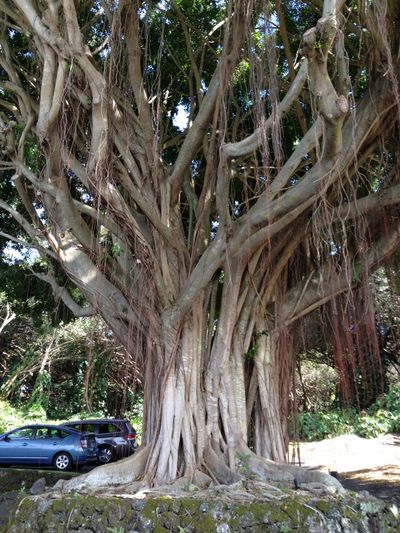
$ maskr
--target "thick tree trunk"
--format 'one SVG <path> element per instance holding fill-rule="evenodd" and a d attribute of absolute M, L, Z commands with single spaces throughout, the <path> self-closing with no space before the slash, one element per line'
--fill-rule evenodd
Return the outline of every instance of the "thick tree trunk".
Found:
<path fill-rule="evenodd" d="M 188 316 L 182 328 L 178 331 L 166 324 L 164 328 L 164 344 L 160 351 L 163 362 L 158 385 L 159 389 L 158 404 L 147 410 L 152 415 L 147 417 L 145 424 L 154 427 L 148 433 L 155 436 L 149 443 L 151 448 L 148 466 L 149 477 L 157 484 L 173 482 L 178 476 L 185 476 L 190 477 L 198 467 L 204 451 L 205 425 L 204 402 L 201 389 L 201 367 L 203 359 L 203 313 L 201 302 Z"/>
<path fill-rule="evenodd" d="M 203 306 L 204 301 L 199 301 L 186 318 L 184 325 L 178 332 L 166 326 L 167 333 L 164 338 L 163 357 L 164 365 L 160 384 L 159 405 L 147 410 L 152 413 L 160 412 L 160 420 L 149 416 L 145 422 L 154 426 L 155 430 L 147 433 L 155 435 L 151 447 L 148 469 L 156 484 L 171 482 L 180 476 L 191 477 L 201 468 L 220 481 L 229 482 L 235 477 L 235 450 L 241 446 L 245 439 L 246 420 L 241 418 L 246 413 L 244 376 L 242 359 L 231 351 L 231 343 L 236 311 L 235 305 L 225 305 L 221 311 L 212 349 L 208 354 L 204 328 L 207 321 L 208 308 Z M 206 361 L 208 370 L 203 367 Z M 208 327 L 215 326 L 208 323 Z"/>
<path fill-rule="evenodd" d="M 258 346 L 254 361 L 254 370 L 258 385 L 258 392 L 253 412 L 254 424 L 254 450 L 256 454 L 275 461 L 284 462 L 287 456 L 288 437 L 287 432 L 288 396 L 289 390 L 288 383 L 290 383 L 290 367 L 288 363 L 291 353 L 283 353 L 281 339 L 279 333 L 275 331 L 268 335 L 261 335 L 258 342 Z"/>
<path fill-rule="evenodd" d="M 190 477 L 201 468 L 219 481 L 226 483 L 237 478 L 237 452 L 243 451 L 251 443 L 255 453 L 269 460 L 284 462 L 287 455 L 288 436 L 287 431 L 288 402 L 292 355 L 290 343 L 282 341 L 286 338 L 278 329 L 267 333 L 267 325 L 262 312 L 257 320 L 252 319 L 252 313 L 257 306 L 245 306 L 241 287 L 250 285 L 240 265 L 230 264 L 225 273 L 218 323 L 214 323 L 209 300 L 204 297 L 198 300 L 180 330 L 176 330 L 166 322 L 164 328 L 161 371 L 159 384 L 158 405 L 146 409 L 148 413 L 160 413 L 160 420 L 150 415 L 145 422 L 154 428 L 144 433 L 155 437 L 145 442 L 151 446 L 148 468 L 152 481 L 157 484 L 171 482 L 179 476 Z M 253 331 L 263 333 L 256 336 L 257 340 L 250 387 L 246 379 L 244 354 L 248 350 Z M 207 343 L 208 336 L 212 336 L 212 344 Z"/>
<path fill-rule="evenodd" d="M 115 484 L 129 484 L 161 487 L 174 483 L 178 479 L 204 487 L 212 483 L 230 484 L 248 475 L 264 481 L 283 481 L 292 485 L 295 477 L 303 483 L 320 482 L 341 490 L 340 484 L 325 474 L 305 471 L 298 467 L 284 463 L 287 456 L 287 415 L 290 350 L 281 333 L 277 331 L 259 336 L 250 385 L 245 378 L 242 356 L 241 364 L 228 339 L 233 339 L 232 319 L 237 309 L 237 301 L 233 297 L 232 306 L 222 306 L 215 338 L 225 339 L 225 349 L 221 352 L 213 349 L 207 354 L 203 327 L 207 319 L 203 300 L 198 302 L 179 331 L 165 327 L 164 343 L 159 344 L 156 352 L 163 364 L 157 378 L 150 384 L 158 390 L 150 396 L 146 409 L 144 437 L 140 450 L 124 462 L 104 466 L 67 483 L 65 490 L 94 489 Z M 204 362 L 208 359 L 208 372 L 204 373 Z M 258 327 L 266 325 L 264 320 L 257 322 Z M 240 417 L 247 412 L 244 420 Z"/>

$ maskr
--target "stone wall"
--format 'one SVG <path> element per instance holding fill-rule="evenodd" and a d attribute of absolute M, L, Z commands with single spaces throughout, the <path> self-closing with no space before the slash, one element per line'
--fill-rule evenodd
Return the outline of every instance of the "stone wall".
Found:
<path fill-rule="evenodd" d="M 6 533 L 57 533 L 61 532 L 80 533 L 212 533 L 243 532 L 247 533 L 334 532 L 400 532 L 399 512 L 395 506 L 374 498 L 349 494 L 334 497 L 330 496 L 317 497 L 305 492 L 292 491 L 273 501 L 245 502 L 226 500 L 222 494 L 216 498 L 192 496 L 184 497 L 174 497 L 140 498 L 136 496 L 114 497 L 79 495 L 72 496 L 51 493 L 21 498 L 16 511 L 2 532 Z"/>

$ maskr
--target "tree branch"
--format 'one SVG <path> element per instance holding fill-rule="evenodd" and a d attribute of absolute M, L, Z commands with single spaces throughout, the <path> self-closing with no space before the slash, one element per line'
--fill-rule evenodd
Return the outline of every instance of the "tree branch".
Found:
<path fill-rule="evenodd" d="M 53 276 L 49 274 L 40 273 L 35 271 L 31 269 L 31 272 L 39 279 L 46 282 L 51 286 L 55 299 L 61 299 L 66 306 L 68 307 L 75 317 L 84 317 L 93 316 L 94 310 L 92 306 L 81 307 L 75 302 L 66 288 L 59 285 Z"/>
<path fill-rule="evenodd" d="M 0 336 L 2 332 L 9 323 L 16 318 L 16 314 L 15 313 L 11 311 L 10 305 L 7 302 L 6 307 L 6 315 L 4 319 L 2 319 L 2 321 L 0 325 Z"/>
<path fill-rule="evenodd" d="M 307 60 L 303 60 L 296 77 L 285 96 L 277 107 L 276 113 L 279 117 L 283 117 L 290 109 L 294 102 L 298 97 L 308 77 L 308 64 Z M 224 155 L 228 158 L 235 158 L 247 156 L 251 154 L 261 146 L 262 137 L 260 128 L 257 128 L 251 135 L 244 139 L 235 143 L 228 143 L 223 147 Z M 270 115 L 266 122 L 266 128 L 272 128 L 272 122 L 277 118 Z"/>
<path fill-rule="evenodd" d="M 24 247 L 33 249 L 39 252 L 42 257 L 48 256 L 56 260 L 57 260 L 57 256 L 51 249 L 45 248 L 37 244 L 33 244 L 25 241 L 21 239 L 15 237 L 5 232 L 0 231 L 0 235 L 10 241 L 14 242 L 19 245 Z"/>
<path fill-rule="evenodd" d="M 225 42 L 229 47 L 224 46 L 223 53 L 219 64 L 214 73 L 206 94 L 203 99 L 198 113 L 183 143 L 175 163 L 171 174 L 168 179 L 168 183 L 170 188 L 170 202 L 173 207 L 178 199 L 178 195 L 181 189 L 185 173 L 201 145 L 205 134 L 207 130 L 219 95 L 222 95 L 222 85 L 228 81 L 239 56 L 247 20 L 250 15 L 250 7 L 248 2 L 244 0 L 239 0 L 236 2 L 232 25 L 228 27 L 225 36 Z"/>
<path fill-rule="evenodd" d="M 288 293 L 284 304 L 282 307 L 282 319 L 287 326 L 319 307 L 339 294 L 357 285 L 358 281 L 353 279 L 353 273 L 345 270 L 340 273 L 337 277 L 332 277 L 332 267 L 328 264 L 324 264 L 318 271 L 313 274 L 311 278 L 304 281 Z M 375 245 L 370 250 L 361 264 L 362 272 L 357 271 L 357 278 L 365 271 L 372 272 L 378 268 L 384 262 L 397 250 L 400 244 L 400 224 L 398 221 L 396 226 L 386 235 L 381 237 Z M 304 284 L 308 285 L 307 291 L 304 291 Z"/>

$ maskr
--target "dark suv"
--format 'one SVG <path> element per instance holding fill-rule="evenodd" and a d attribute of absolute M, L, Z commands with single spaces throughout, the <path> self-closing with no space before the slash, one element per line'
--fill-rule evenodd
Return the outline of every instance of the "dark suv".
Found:
<path fill-rule="evenodd" d="M 81 432 L 94 434 L 97 443 L 98 451 L 97 457 L 99 463 L 106 464 L 115 460 L 131 455 L 135 450 L 136 431 L 127 420 L 121 419 L 93 419 L 89 420 L 77 420 L 64 423 L 63 426 L 69 427 Z"/>

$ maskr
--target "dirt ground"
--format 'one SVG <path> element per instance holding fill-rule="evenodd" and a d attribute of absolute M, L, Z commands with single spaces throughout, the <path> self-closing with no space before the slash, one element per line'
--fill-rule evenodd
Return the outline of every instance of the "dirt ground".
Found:
<path fill-rule="evenodd" d="M 373 439 L 364 439 L 354 435 L 345 435 L 318 442 L 304 443 L 299 443 L 301 464 L 308 467 L 319 467 L 329 472 L 339 479 L 346 489 L 357 491 L 365 490 L 378 497 L 400 503 L 400 435 L 387 435 Z M 297 445 L 292 445 L 291 454 L 297 451 Z M 299 460 L 296 452 L 295 459 Z"/>

